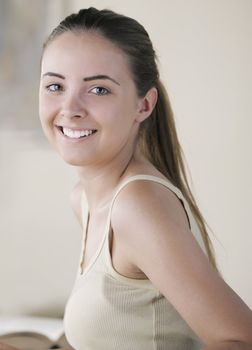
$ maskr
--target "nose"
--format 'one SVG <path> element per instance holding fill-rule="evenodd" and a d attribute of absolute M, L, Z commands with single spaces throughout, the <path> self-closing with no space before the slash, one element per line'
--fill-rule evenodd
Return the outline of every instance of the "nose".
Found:
<path fill-rule="evenodd" d="M 85 109 L 84 101 L 81 97 L 78 91 L 69 91 L 68 93 L 64 95 L 64 99 L 62 105 L 61 111 L 61 115 L 67 118 L 84 118 L 87 114 L 86 107 Z"/>

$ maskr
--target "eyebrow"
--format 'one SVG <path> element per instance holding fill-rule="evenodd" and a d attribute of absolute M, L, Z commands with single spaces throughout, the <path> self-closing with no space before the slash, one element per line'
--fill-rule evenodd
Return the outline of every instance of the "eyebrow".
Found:
<path fill-rule="evenodd" d="M 49 76 L 58 77 L 59 78 L 64 79 L 66 78 L 62 75 L 57 73 L 52 72 L 48 72 L 44 74 L 43 73 L 42 77 Z"/>
<path fill-rule="evenodd" d="M 96 75 L 88 77 L 83 78 L 83 79 L 85 82 L 95 80 L 109 80 L 120 86 L 119 82 L 118 82 L 114 79 L 107 75 L 103 75 L 99 74 L 100 75 Z M 66 79 L 65 78 L 63 75 L 56 73 L 52 72 L 48 72 L 44 74 L 43 75 L 42 77 L 48 76 L 52 76 L 57 77 L 62 79 Z"/>
<path fill-rule="evenodd" d="M 105 80 L 110 80 L 116 84 L 120 86 L 120 84 L 115 80 L 109 76 L 105 75 L 94 75 L 96 76 L 92 76 L 84 78 L 83 80 L 85 81 L 100 80 L 98 79 Z"/>

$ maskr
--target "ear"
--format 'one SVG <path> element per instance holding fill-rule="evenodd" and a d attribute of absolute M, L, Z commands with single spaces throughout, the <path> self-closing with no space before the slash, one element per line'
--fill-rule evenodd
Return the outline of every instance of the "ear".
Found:
<path fill-rule="evenodd" d="M 136 118 L 135 120 L 140 123 L 150 116 L 155 106 L 157 101 L 158 95 L 157 89 L 154 87 L 152 87 L 146 94 L 145 96 L 139 99 L 137 114 Z"/>

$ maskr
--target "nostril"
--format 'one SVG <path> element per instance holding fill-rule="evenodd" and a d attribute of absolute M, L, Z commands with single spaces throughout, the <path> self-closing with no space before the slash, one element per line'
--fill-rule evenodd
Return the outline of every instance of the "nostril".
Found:
<path fill-rule="evenodd" d="M 87 114 L 83 112 L 83 114 L 80 110 L 79 113 L 77 110 L 76 112 L 72 111 L 69 110 L 69 111 L 64 112 L 60 113 L 60 117 L 63 119 L 68 118 L 72 119 L 73 118 L 82 118 Z"/>

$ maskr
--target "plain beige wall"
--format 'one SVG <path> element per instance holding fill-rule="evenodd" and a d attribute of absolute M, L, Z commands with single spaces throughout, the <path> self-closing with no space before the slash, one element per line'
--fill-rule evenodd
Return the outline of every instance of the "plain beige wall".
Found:
<path fill-rule="evenodd" d="M 252 142 L 250 137 L 252 104 L 251 100 L 252 78 L 251 68 L 252 56 L 251 40 L 252 28 L 252 1 L 244 0 L 183 0 L 147 1 L 143 0 L 122 2 L 117 0 L 103 1 L 55 1 L 55 15 L 51 8 L 49 15 L 48 29 L 58 21 L 57 10 L 64 3 L 70 11 L 91 6 L 102 8 L 107 7 L 136 18 L 146 27 L 152 39 L 160 60 L 161 75 L 168 89 L 176 119 L 180 138 L 192 174 L 194 194 L 203 213 L 218 239 L 213 239 L 220 267 L 225 279 L 250 307 L 252 306 L 251 259 L 251 183 L 252 174 L 251 156 Z M 22 313 L 55 315 L 60 316 L 74 280 L 80 251 L 81 235 L 80 229 L 69 207 L 68 195 L 76 179 L 74 170 L 63 163 L 49 146 L 44 143 L 36 133 L 32 137 L 20 132 L 0 130 L 0 239 L 0 274 L 1 278 L 0 299 L 0 313 Z"/>

